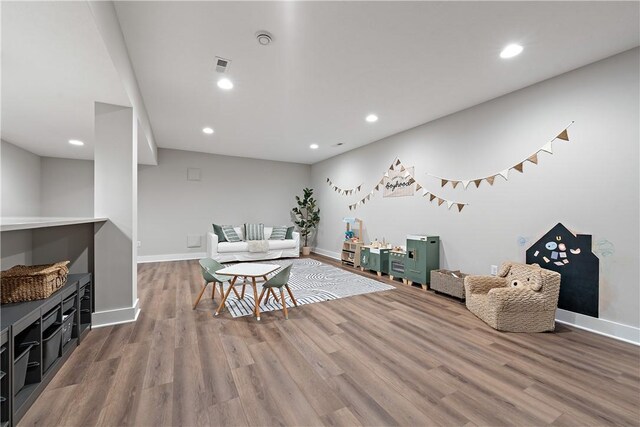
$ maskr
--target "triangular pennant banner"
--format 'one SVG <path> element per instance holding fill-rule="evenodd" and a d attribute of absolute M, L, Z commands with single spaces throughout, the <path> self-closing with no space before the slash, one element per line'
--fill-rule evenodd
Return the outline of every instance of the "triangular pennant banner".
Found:
<path fill-rule="evenodd" d="M 416 191 L 418 191 L 422 188 L 420 184 L 417 184 L 416 187 Z"/>
<path fill-rule="evenodd" d="M 328 178 L 327 177 L 327 182 L 330 183 L 330 179 Z"/>
<path fill-rule="evenodd" d="M 532 162 L 530 163 L 538 164 L 538 158 L 537 153 L 535 153 L 526 159 L 528 160 L 526 161 Z"/>
<path fill-rule="evenodd" d="M 544 145 L 539 151 L 543 151 L 547 152 L 551 154 L 553 154 L 552 147 L 552 141 L 550 141 Z"/>
<path fill-rule="evenodd" d="M 457 203 L 457 207 L 459 212 L 461 212 L 465 205 L 461 203 Z"/>
<path fill-rule="evenodd" d="M 441 206 L 443 204 L 445 200 L 440 198 L 438 198 L 438 206 Z"/>
<path fill-rule="evenodd" d="M 378 191 L 379 189 L 379 184 L 375 186 L 375 191 Z"/>
<path fill-rule="evenodd" d="M 493 185 L 495 178 L 496 175 L 495 175 L 485 178 L 490 185 Z"/>
<path fill-rule="evenodd" d="M 564 129 L 560 134 L 556 136 L 557 139 L 561 139 L 567 141 L 569 141 L 569 137 L 567 129 Z"/>
<path fill-rule="evenodd" d="M 441 179 L 441 187 L 444 187 L 448 182 L 449 181 L 445 179 Z"/>
<path fill-rule="evenodd" d="M 452 181 L 452 185 L 455 190 L 456 186 L 461 182 L 459 181 Z"/>
<path fill-rule="evenodd" d="M 447 208 L 450 209 L 450 208 L 453 204 L 454 203 L 450 201 L 446 201 L 447 205 Z"/>
<path fill-rule="evenodd" d="M 388 179 L 389 175 L 389 172 L 387 172 L 389 171 L 385 172 L 384 177 L 387 177 Z M 382 184 L 382 179 L 381 182 Z"/>
<path fill-rule="evenodd" d="M 498 174 L 500 175 L 506 180 L 508 180 L 508 175 L 509 169 L 506 169 L 502 171 Z"/>
<path fill-rule="evenodd" d="M 474 181 L 475 186 L 476 184 L 476 188 L 480 188 L 479 187 L 482 181 L 482 179 L 477 179 L 475 180 Z"/>
<path fill-rule="evenodd" d="M 463 185 L 464 188 L 466 189 L 470 182 L 469 180 L 464 180 L 462 181 L 461 181 Z"/>
<path fill-rule="evenodd" d="M 361 187 L 361 185 L 357 187 L 357 191 L 360 191 Z"/>
<path fill-rule="evenodd" d="M 436 196 L 430 193 L 429 192 L 430 198 L 430 202 L 433 201 L 436 197 Z"/>
<path fill-rule="evenodd" d="M 521 173 L 523 173 L 523 164 L 522 162 L 518 164 L 512 167 L 514 168 L 514 169 Z"/>
<path fill-rule="evenodd" d="M 403 172 L 405 171 L 405 167 L 403 166 L 402 165 L 400 171 Z"/>
<path fill-rule="evenodd" d="M 353 207 L 352 205 L 349 205 L 349 209 L 350 211 L 354 208 Z"/>
<path fill-rule="evenodd" d="M 399 159 L 397 159 L 395 163 L 396 166 L 400 165 L 401 163 Z"/>
<path fill-rule="evenodd" d="M 423 189 L 423 193 L 422 195 L 423 197 L 429 194 L 429 192 L 425 189 Z"/>

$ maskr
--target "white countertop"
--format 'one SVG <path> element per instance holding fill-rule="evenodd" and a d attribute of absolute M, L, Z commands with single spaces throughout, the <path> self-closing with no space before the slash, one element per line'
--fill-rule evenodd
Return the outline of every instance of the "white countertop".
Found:
<path fill-rule="evenodd" d="M 109 218 L 80 217 L 2 217 L 0 220 L 0 231 L 10 231 L 32 229 L 49 227 L 71 225 L 88 223 L 105 222 Z"/>

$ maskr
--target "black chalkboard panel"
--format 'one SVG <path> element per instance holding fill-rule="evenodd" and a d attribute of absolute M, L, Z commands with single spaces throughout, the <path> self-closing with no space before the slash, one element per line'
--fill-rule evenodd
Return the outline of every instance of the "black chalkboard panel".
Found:
<path fill-rule="evenodd" d="M 575 235 L 560 223 L 559 223 L 526 251 L 526 262 L 530 264 L 537 263 L 542 267 L 560 273 L 561 277 L 560 293 L 558 307 L 570 311 L 598 318 L 599 308 L 599 259 L 592 251 L 592 235 Z"/>

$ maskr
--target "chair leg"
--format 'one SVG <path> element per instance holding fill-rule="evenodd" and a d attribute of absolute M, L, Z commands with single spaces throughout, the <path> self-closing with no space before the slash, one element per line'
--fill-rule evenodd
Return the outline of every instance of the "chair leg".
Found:
<path fill-rule="evenodd" d="M 201 298 L 205 291 L 208 284 L 209 283 L 205 282 L 201 291 L 193 305 L 193 306 L 194 311 L 199 302 Z"/>
<path fill-rule="evenodd" d="M 269 288 L 269 295 L 271 295 L 277 303 L 278 299 L 274 290 L 272 289 L 274 288 Z"/>
<path fill-rule="evenodd" d="M 225 302 L 229 295 L 231 291 L 234 287 L 237 277 L 234 277 L 230 283 L 229 288 L 228 288 L 226 293 L 224 293 L 222 300 L 214 315 L 217 316 L 223 310 Z"/>
<path fill-rule="evenodd" d="M 246 279 L 244 283 L 243 283 L 240 299 L 243 299 L 245 295 L 246 285 Z"/>
<path fill-rule="evenodd" d="M 261 302 L 265 293 L 267 290 L 267 288 L 264 288 L 264 286 L 259 296 L 257 303 L 259 305 Z"/>
<path fill-rule="evenodd" d="M 286 303 L 285 298 L 284 290 L 281 286 L 280 290 L 281 302 L 282 305 L 285 318 L 286 319 L 288 320 L 288 312 Z"/>
<path fill-rule="evenodd" d="M 216 291 L 217 289 L 216 284 L 214 281 L 212 288 L 212 294 L 211 298 L 212 300 L 215 299 Z"/>
<path fill-rule="evenodd" d="M 297 302 L 288 284 L 284 286 L 285 287 L 289 295 L 292 300 L 292 301 L 296 307 L 298 306 Z"/>

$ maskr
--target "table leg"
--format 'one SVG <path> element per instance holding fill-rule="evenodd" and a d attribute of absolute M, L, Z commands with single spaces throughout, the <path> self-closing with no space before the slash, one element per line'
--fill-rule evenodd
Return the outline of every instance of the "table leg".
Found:
<path fill-rule="evenodd" d="M 260 310 L 258 302 L 257 286 L 255 277 L 252 277 L 253 293 L 254 291 L 255 313 L 256 318 L 259 322 L 260 318 Z"/>
<path fill-rule="evenodd" d="M 234 285 L 237 279 L 237 276 L 234 276 L 230 283 L 230 285 L 223 297 L 219 306 L 216 311 L 214 315 L 218 316 L 221 311 L 223 310 L 224 306 L 225 303 L 232 289 L 234 289 Z"/>

